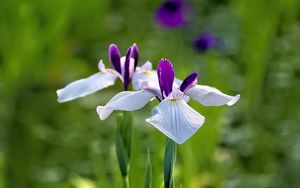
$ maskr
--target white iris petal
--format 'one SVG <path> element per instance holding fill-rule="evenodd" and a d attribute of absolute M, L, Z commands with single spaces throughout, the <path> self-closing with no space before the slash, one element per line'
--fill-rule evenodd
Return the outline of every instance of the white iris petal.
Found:
<path fill-rule="evenodd" d="M 107 87 L 113 85 L 117 77 L 115 74 L 108 72 L 99 72 L 95 74 L 94 74 L 87 78 L 78 80 L 73 82 L 69 84 L 64 88 L 57 90 L 58 102 L 63 103 L 61 102 L 65 102 L 91 94 L 97 91 Z"/>
<path fill-rule="evenodd" d="M 232 106 L 233 105 L 239 100 L 240 96 L 240 95 L 233 96 L 227 95 L 223 93 L 217 89 L 213 87 L 202 85 L 196 85 L 188 90 L 186 93 L 189 96 L 200 103 L 206 106 L 219 106 L 227 104 L 228 106 Z"/>
<path fill-rule="evenodd" d="M 139 71 L 151 71 L 152 69 L 152 63 L 149 61 L 147 61 L 143 66 L 139 67 L 138 66 L 136 70 Z"/>
<path fill-rule="evenodd" d="M 179 144 L 183 143 L 193 135 L 194 135 L 197 130 L 202 126 L 206 119 L 199 113 L 190 107 L 185 101 L 181 99 L 177 100 L 173 99 L 164 99 L 158 106 L 153 109 L 153 116 L 145 120 L 150 123 L 164 134 Z"/>
<path fill-rule="evenodd" d="M 121 92 L 119 93 L 115 96 L 104 106 L 98 106 L 97 109 L 97 113 L 98 113 L 101 120 L 105 119 L 115 110 L 134 111 L 140 109 L 146 105 L 155 95 L 149 92 L 141 90 L 136 92 L 128 91 Z"/>
<path fill-rule="evenodd" d="M 157 71 L 153 70 L 150 70 L 146 71 L 138 71 L 133 74 L 132 81 L 133 86 L 134 90 L 139 90 L 143 88 L 142 85 L 143 87 L 144 82 L 147 82 L 148 87 L 151 88 L 155 89 L 160 90 L 159 82 L 158 80 Z M 176 78 L 175 77 L 173 85 L 173 89 L 175 89 L 179 88 L 182 81 Z"/>
<path fill-rule="evenodd" d="M 138 90 L 142 89 L 142 86 L 144 82 L 147 82 L 148 86 L 152 88 L 159 89 L 158 79 L 157 76 L 157 72 L 153 70 L 151 71 L 138 71 L 133 74 L 132 81 L 133 86 L 134 90 Z"/>
<path fill-rule="evenodd" d="M 97 108 L 97 112 L 101 120 L 104 120 L 108 118 L 113 111 L 113 109 L 109 109 L 108 110 L 107 105 L 105 106 L 98 106 Z M 123 97 L 124 96 L 129 95 L 127 94 L 131 92 L 129 91 L 126 91 L 119 93 L 112 98 L 107 104 L 113 103 L 112 102 L 117 100 Z"/>
<path fill-rule="evenodd" d="M 173 90 L 175 86 L 176 89 L 179 88 L 183 81 L 179 79 L 178 80 L 175 76 L 173 86 Z"/>

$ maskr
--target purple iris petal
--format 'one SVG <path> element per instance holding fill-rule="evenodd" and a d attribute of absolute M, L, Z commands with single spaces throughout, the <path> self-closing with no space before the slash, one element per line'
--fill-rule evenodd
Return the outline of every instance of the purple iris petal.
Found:
<path fill-rule="evenodd" d="M 134 70 L 135 70 L 138 63 L 139 56 L 137 44 L 136 46 L 135 42 L 132 46 L 133 51 L 134 65 Z"/>
<path fill-rule="evenodd" d="M 130 47 L 127 52 L 125 62 L 124 68 L 125 66 L 124 77 L 124 90 L 127 90 L 128 89 L 128 85 L 130 80 L 130 60 L 132 52 L 132 47 Z"/>
<path fill-rule="evenodd" d="M 110 62 L 113 67 L 117 72 L 121 73 L 121 65 L 120 60 L 121 56 L 118 48 L 117 45 L 113 44 L 112 43 L 109 47 L 109 56 Z"/>
<path fill-rule="evenodd" d="M 201 33 L 194 41 L 194 46 L 197 50 L 201 52 L 205 52 L 216 46 L 217 40 L 216 36 L 213 33 L 209 32 L 203 32 L 205 33 Z"/>
<path fill-rule="evenodd" d="M 178 27 L 182 26 L 186 21 L 186 19 L 187 15 L 185 15 L 187 12 L 187 5 L 186 5 L 181 1 L 183 0 L 167 0 L 159 7 L 156 13 L 156 18 L 158 22 L 158 23 L 167 28 L 171 28 Z"/>
<path fill-rule="evenodd" d="M 199 74 L 195 72 L 186 77 L 180 86 L 180 90 L 183 92 L 185 92 L 192 87 L 197 84 L 198 75 Z"/>
<path fill-rule="evenodd" d="M 172 91 L 174 79 L 174 71 L 173 66 L 169 60 L 164 58 L 162 59 L 161 59 L 158 65 L 157 71 L 159 82 L 160 88 L 162 93 L 162 97 L 164 96 L 168 96 Z"/>

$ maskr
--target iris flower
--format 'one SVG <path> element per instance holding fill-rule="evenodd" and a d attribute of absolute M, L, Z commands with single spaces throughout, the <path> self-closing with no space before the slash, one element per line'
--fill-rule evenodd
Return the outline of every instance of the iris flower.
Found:
<path fill-rule="evenodd" d="M 189 12 L 190 7 L 181 0 L 166 0 L 158 9 L 156 12 L 156 19 L 159 24 L 167 28 L 174 28 L 179 27 L 185 24 L 187 20 Z"/>
<path fill-rule="evenodd" d="M 96 92 L 107 87 L 114 85 L 117 78 L 119 78 L 123 84 L 124 90 L 128 90 L 128 85 L 134 77 L 134 83 L 133 87 L 139 89 L 139 86 L 142 80 L 150 78 L 150 79 L 154 79 L 152 70 L 152 65 L 150 62 L 146 62 L 142 67 L 137 67 L 139 56 L 137 44 L 133 44 L 128 50 L 126 56 L 121 57 L 121 55 L 116 44 L 111 44 L 109 48 L 109 59 L 111 64 L 113 68 L 106 68 L 102 60 L 99 61 L 98 67 L 100 71 L 86 78 L 75 81 L 69 84 L 64 88 L 57 90 L 58 102 L 65 102 L 79 98 Z"/>
<path fill-rule="evenodd" d="M 175 79 L 173 66 L 169 60 L 165 59 L 161 59 L 157 69 L 158 84 L 150 84 L 146 80 L 142 85 L 142 89 L 138 91 L 124 91 L 117 94 L 104 106 L 97 106 L 97 112 L 101 120 L 105 119 L 115 110 L 134 111 L 142 108 L 151 100 L 155 97 L 160 101 L 159 105 L 154 108 L 152 112 L 152 116 L 145 120 L 151 124 L 168 137 L 177 143 L 182 144 L 192 136 L 204 124 L 205 120 L 204 116 L 203 116 L 188 105 L 189 97 L 206 106 L 219 106 L 224 105 L 233 106 L 239 99 L 241 95 L 231 96 L 227 95 L 215 88 L 203 85 L 197 85 L 198 73 L 192 73 L 182 81 Z"/>

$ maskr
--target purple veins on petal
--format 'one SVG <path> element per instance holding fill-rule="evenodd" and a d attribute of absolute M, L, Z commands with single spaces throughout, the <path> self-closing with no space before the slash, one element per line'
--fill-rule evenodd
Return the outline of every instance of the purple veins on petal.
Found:
<path fill-rule="evenodd" d="M 206 52 L 211 49 L 215 47 L 216 47 L 217 41 L 217 39 L 215 35 L 211 32 L 203 32 L 205 33 L 201 33 L 194 41 L 194 46 L 198 51 L 202 52 Z"/>
<path fill-rule="evenodd" d="M 114 69 L 121 74 L 121 63 L 120 61 L 121 55 L 117 46 L 118 45 L 112 44 L 109 47 L 109 56 L 110 62 Z"/>
<path fill-rule="evenodd" d="M 159 82 L 160 88 L 163 96 L 164 93 L 166 97 L 167 96 L 172 92 L 172 90 L 174 79 L 174 71 L 173 66 L 169 60 L 164 58 L 162 59 L 161 59 L 158 65 L 157 71 Z"/>
<path fill-rule="evenodd" d="M 132 46 L 132 50 L 134 61 L 134 71 L 136 69 L 138 62 L 139 58 L 139 54 L 137 45 L 134 43 Z"/>
<path fill-rule="evenodd" d="M 124 68 L 125 66 L 124 77 L 124 89 L 127 90 L 128 88 L 129 83 L 130 79 L 130 60 L 132 52 L 132 47 L 130 47 L 127 52 L 125 62 Z"/>
<path fill-rule="evenodd" d="M 189 89 L 197 84 L 198 75 L 199 74 L 195 72 L 186 77 L 180 86 L 180 91 L 185 92 Z"/>
<path fill-rule="evenodd" d="M 185 15 L 187 12 L 186 8 L 187 9 L 186 5 L 181 1 L 183 0 L 167 0 L 160 6 L 156 12 L 156 19 L 158 22 L 158 23 L 167 28 L 171 28 L 178 27 L 182 26 L 185 22 L 187 16 Z"/>

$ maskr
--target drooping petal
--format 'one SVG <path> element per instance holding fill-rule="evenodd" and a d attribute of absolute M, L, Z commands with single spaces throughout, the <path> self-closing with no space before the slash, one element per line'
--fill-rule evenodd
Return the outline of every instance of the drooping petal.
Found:
<path fill-rule="evenodd" d="M 121 74 L 121 65 L 120 60 L 121 56 L 118 48 L 117 45 L 113 44 L 112 43 L 109 47 L 109 56 L 110 62 L 114 69 Z"/>
<path fill-rule="evenodd" d="M 98 106 L 97 109 L 97 113 L 98 113 L 101 120 L 103 120 L 107 118 L 114 110 L 133 111 L 140 109 L 146 105 L 153 97 L 156 97 L 151 93 L 146 91 L 140 90 L 142 91 L 131 92 L 133 91 L 124 91 L 119 93 L 115 96 L 104 106 Z"/>
<path fill-rule="evenodd" d="M 195 72 L 191 74 L 187 77 L 185 79 L 181 84 L 180 86 L 180 90 L 183 92 L 187 91 L 189 89 L 197 84 L 198 75 L 199 74 Z"/>
<path fill-rule="evenodd" d="M 187 90 L 186 94 L 195 100 L 202 104 L 206 106 L 219 106 L 227 104 L 225 105 L 231 106 L 233 105 L 239 100 L 240 96 L 241 95 L 231 96 L 223 93 L 217 89 L 213 87 L 202 85 L 197 85 Z"/>
<path fill-rule="evenodd" d="M 58 102 L 63 103 L 61 102 L 66 102 L 72 100 L 91 94 L 97 91 L 107 87 L 113 85 L 117 77 L 115 74 L 108 72 L 99 72 L 87 78 L 78 80 L 73 82 L 69 84 L 64 88 L 57 90 Z"/>
<path fill-rule="evenodd" d="M 98 106 L 97 109 L 96 109 L 99 116 L 101 120 L 104 120 L 108 118 L 113 111 L 113 109 L 109 109 L 105 106 Z M 121 92 L 114 96 L 107 104 L 112 103 L 112 102 L 117 100 L 121 98 L 129 93 L 129 91 L 123 91 L 125 92 Z"/>
<path fill-rule="evenodd" d="M 161 59 L 158 65 L 157 71 L 159 83 L 160 88 L 163 93 L 167 96 L 172 92 L 174 79 L 174 71 L 173 66 L 169 60 L 164 58 L 162 59 Z"/>
<path fill-rule="evenodd" d="M 134 111 L 139 109 L 143 107 L 154 97 L 155 97 L 153 94 L 146 91 L 140 90 L 142 91 L 135 91 L 127 92 L 126 95 L 123 96 L 117 100 L 114 101 L 106 105 L 109 108 L 115 109 L 115 110 Z"/>
<path fill-rule="evenodd" d="M 153 109 L 153 116 L 145 120 L 147 121 L 171 139 L 175 141 L 176 143 L 181 144 L 194 135 L 197 130 L 202 126 L 206 119 L 199 113 L 193 109 L 183 100 L 176 100 L 164 99 L 158 106 Z"/>
<path fill-rule="evenodd" d="M 134 70 L 135 70 L 138 64 L 139 57 L 139 53 L 137 45 L 134 43 L 132 46 L 133 53 L 134 63 Z"/>

